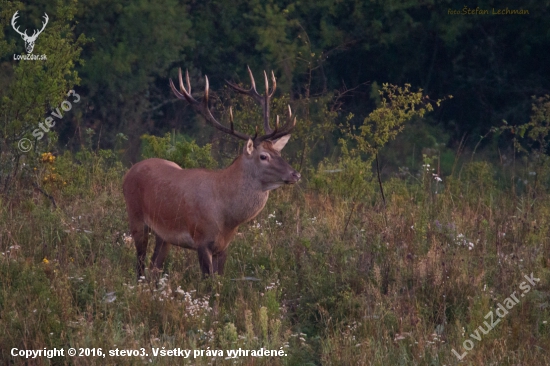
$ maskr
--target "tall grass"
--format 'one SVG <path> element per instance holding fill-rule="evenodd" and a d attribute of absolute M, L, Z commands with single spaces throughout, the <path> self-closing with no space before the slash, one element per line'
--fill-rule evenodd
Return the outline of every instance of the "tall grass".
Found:
<path fill-rule="evenodd" d="M 478 340 L 460 363 L 471 365 L 545 365 L 550 363 L 550 242 L 550 196 L 542 190 L 511 194 L 511 190 L 500 187 L 491 164 L 474 162 L 463 167 L 460 175 L 437 182 L 429 170 L 408 179 L 393 178 L 385 183 L 387 201 L 385 210 L 374 187 L 363 189 L 363 195 L 344 195 L 346 180 L 320 169 L 310 175 L 310 182 L 272 192 L 267 205 L 255 221 L 242 226 L 231 246 L 225 276 L 202 281 L 196 253 L 174 247 L 165 265 L 163 279 L 157 284 L 135 281 L 135 251 L 128 233 L 121 183 L 125 170 L 112 154 L 84 152 L 75 157 L 67 153 L 54 159 L 38 159 L 30 177 L 41 183 L 45 191 L 28 191 L 0 204 L 0 356 L 3 364 L 171 364 L 208 365 L 453 365 L 459 362 L 452 350 L 464 353 L 463 343 L 485 322 L 484 316 L 519 288 L 528 273 L 541 280 L 488 334 Z M 146 349 L 147 357 L 78 357 L 25 359 L 11 356 L 11 349 L 41 349 L 45 347 L 121 349 Z M 152 356 L 151 348 L 212 350 L 247 349 L 284 350 L 286 357 L 272 357 L 201 357 L 188 359 Z M 56 210 L 45 193 L 50 194 L 58 206 Z"/>

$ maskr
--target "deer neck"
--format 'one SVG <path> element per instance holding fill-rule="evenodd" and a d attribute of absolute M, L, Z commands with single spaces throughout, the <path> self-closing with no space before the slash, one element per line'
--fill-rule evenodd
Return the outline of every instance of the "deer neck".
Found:
<path fill-rule="evenodd" d="M 260 180 L 254 176 L 253 172 L 247 170 L 243 160 L 243 156 L 239 156 L 232 164 L 221 172 L 222 178 L 220 181 L 223 185 L 222 189 L 226 195 L 226 210 L 231 213 L 232 221 L 237 225 L 248 221 L 256 217 L 266 204 L 269 195 L 269 191 L 263 191 Z"/>

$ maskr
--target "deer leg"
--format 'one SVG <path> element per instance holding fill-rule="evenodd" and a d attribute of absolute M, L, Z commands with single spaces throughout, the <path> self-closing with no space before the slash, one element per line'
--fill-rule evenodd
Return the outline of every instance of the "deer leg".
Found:
<path fill-rule="evenodd" d="M 227 258 L 227 256 L 228 252 L 226 248 L 225 250 L 212 256 L 213 270 L 214 273 L 218 273 L 219 275 L 223 275 L 225 263 Z"/>
<path fill-rule="evenodd" d="M 161 272 L 163 265 L 165 259 L 170 249 L 170 243 L 165 241 L 158 235 L 156 235 L 156 243 L 154 252 L 151 260 L 150 269 L 152 273 L 156 276 Z"/>
<path fill-rule="evenodd" d="M 198 256 L 200 267 L 204 278 L 208 275 L 212 275 L 213 273 L 212 254 L 210 250 L 207 245 L 203 245 L 198 248 L 197 253 L 198 251 Z"/>
<path fill-rule="evenodd" d="M 132 225 L 130 232 L 133 238 L 136 249 L 137 259 L 136 270 L 137 276 L 138 281 L 142 275 L 143 276 L 145 265 L 145 259 L 147 250 L 148 242 L 148 230 L 147 226 L 142 223 L 137 225 Z"/>

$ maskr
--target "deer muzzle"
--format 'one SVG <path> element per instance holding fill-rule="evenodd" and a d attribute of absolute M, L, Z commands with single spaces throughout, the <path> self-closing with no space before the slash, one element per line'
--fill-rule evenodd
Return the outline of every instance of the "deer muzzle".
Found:
<path fill-rule="evenodd" d="M 301 178 L 301 174 L 298 172 L 293 170 L 289 175 L 289 177 L 285 180 L 284 181 L 285 184 L 294 184 L 298 182 Z"/>

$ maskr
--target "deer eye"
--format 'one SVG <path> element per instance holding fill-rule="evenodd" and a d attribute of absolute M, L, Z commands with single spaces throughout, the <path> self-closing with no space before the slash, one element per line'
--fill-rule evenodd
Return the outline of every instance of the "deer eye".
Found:
<path fill-rule="evenodd" d="M 268 158 L 267 154 L 261 154 L 260 157 L 261 160 L 267 160 Z"/>

